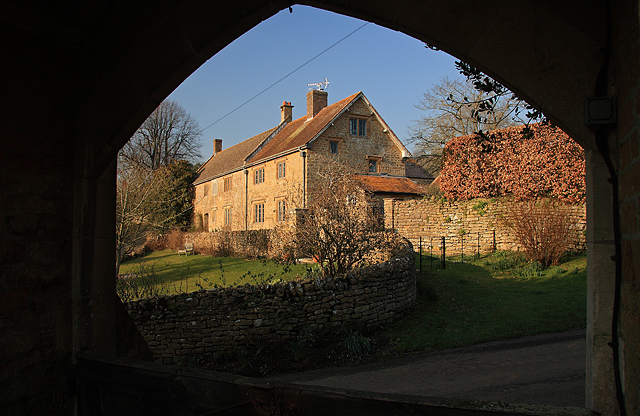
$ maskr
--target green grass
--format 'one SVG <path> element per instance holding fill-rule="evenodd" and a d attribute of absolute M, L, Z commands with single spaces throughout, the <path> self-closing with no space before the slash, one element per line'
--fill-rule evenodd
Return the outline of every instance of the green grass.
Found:
<path fill-rule="evenodd" d="M 586 255 L 574 256 L 558 266 L 553 266 L 545 270 L 525 261 L 519 253 L 499 252 L 479 259 L 465 258 L 465 264 L 448 261 L 445 270 L 430 270 L 430 258 L 423 258 L 423 273 L 417 277 L 419 309 L 385 330 L 383 335 L 392 339 L 396 349 L 400 352 L 437 350 L 472 345 L 485 342 L 536 334 L 556 332 L 586 327 Z M 439 261 L 434 261 L 434 268 L 439 265 Z"/>
<path fill-rule="evenodd" d="M 153 275 L 149 280 L 159 294 L 169 294 L 193 292 L 202 288 L 207 289 L 219 287 L 239 286 L 249 284 L 273 283 L 279 281 L 287 281 L 306 276 L 313 267 L 306 264 L 300 264 L 290 265 L 277 263 L 271 260 L 246 260 L 241 258 L 219 257 L 214 257 L 199 255 L 180 256 L 173 250 L 161 250 L 123 263 L 120 268 L 120 275 Z"/>

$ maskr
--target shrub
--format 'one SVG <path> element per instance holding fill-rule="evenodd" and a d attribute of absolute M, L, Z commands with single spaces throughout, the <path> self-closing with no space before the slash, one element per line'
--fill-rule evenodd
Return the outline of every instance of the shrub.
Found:
<path fill-rule="evenodd" d="M 232 232 L 228 231 L 217 231 L 213 233 L 208 233 L 208 242 L 199 248 L 199 253 L 215 257 L 231 257 L 236 254 L 232 243 Z"/>
<path fill-rule="evenodd" d="M 586 189 L 584 151 L 579 145 L 560 129 L 547 125 L 537 124 L 529 127 L 519 126 L 483 133 L 457 137 L 447 142 L 443 154 L 443 166 L 440 177 L 440 187 L 447 199 L 469 200 L 475 198 L 488 198 L 506 195 L 514 195 L 517 200 L 526 200 L 548 196 L 564 201 L 574 203 L 584 201 Z"/>
<path fill-rule="evenodd" d="M 517 243 L 523 247 L 529 260 L 538 262 L 542 266 L 557 265 L 563 254 L 568 251 L 570 231 L 572 223 L 571 218 L 572 206 L 554 200 L 548 199 L 517 202 L 511 205 L 509 212 L 504 216 L 505 225 L 513 232 Z"/>
<path fill-rule="evenodd" d="M 155 235 L 148 235 L 143 248 L 143 252 L 148 252 L 159 251 L 167 248 L 166 239 L 162 236 L 153 234 Z"/>
<path fill-rule="evenodd" d="M 359 331 L 349 330 L 351 331 L 346 332 L 343 340 L 341 343 L 346 349 L 348 354 L 358 360 L 361 360 L 363 356 L 369 353 L 372 347 L 371 343 L 371 339 L 363 336 Z"/>
<path fill-rule="evenodd" d="M 184 234 L 181 230 L 177 229 L 173 229 L 164 237 L 166 248 L 176 250 L 184 248 Z"/>

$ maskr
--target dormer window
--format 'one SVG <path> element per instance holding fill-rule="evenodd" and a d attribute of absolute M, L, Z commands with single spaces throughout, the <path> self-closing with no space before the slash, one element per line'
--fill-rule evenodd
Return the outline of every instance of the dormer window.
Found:
<path fill-rule="evenodd" d="M 350 119 L 350 135 L 355 136 L 366 136 L 366 120 L 362 119 Z"/>
<path fill-rule="evenodd" d="M 378 156 L 367 156 L 368 168 L 368 172 L 371 173 L 376 173 L 374 174 L 380 173 L 381 169 L 381 165 L 382 157 Z"/>

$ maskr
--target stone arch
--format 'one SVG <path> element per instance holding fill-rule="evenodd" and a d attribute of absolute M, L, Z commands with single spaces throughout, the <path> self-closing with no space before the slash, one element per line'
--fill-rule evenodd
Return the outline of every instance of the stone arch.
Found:
<path fill-rule="evenodd" d="M 4 80 L 14 103 L 4 105 L 9 121 L 1 128 L 12 141 L 5 146 L 6 155 L 30 155 L 31 180 L 23 178 L 20 166 L 6 165 L 2 193 L 16 199 L 5 217 L 9 233 L 2 234 L 2 242 L 37 245 L 52 225 L 14 221 L 20 211 L 33 206 L 33 200 L 14 189 L 12 179 L 35 185 L 45 180 L 54 191 L 55 206 L 41 205 L 36 212 L 61 219 L 60 236 L 50 240 L 59 243 L 60 253 L 45 258 L 46 269 L 61 268 L 44 289 L 41 283 L 30 286 L 42 304 L 50 305 L 60 327 L 53 332 L 55 355 L 40 367 L 62 374 L 67 354 L 83 350 L 114 353 L 117 342 L 111 268 L 113 228 L 114 161 L 116 153 L 152 110 L 177 86 L 211 56 L 256 24 L 291 5 L 283 0 L 246 0 L 220 3 L 203 0 L 149 3 L 133 0 L 121 6 L 99 3 L 89 6 L 43 6 L 34 1 L 6 11 L 1 28 L 7 33 L 3 45 L 12 63 Z M 614 154 L 620 151 L 619 159 L 612 162 L 620 172 L 621 231 L 627 236 L 623 246 L 627 261 L 622 269 L 624 295 L 622 337 L 637 340 L 637 329 L 629 329 L 640 318 L 632 306 L 635 292 L 634 261 L 638 256 L 638 148 L 636 110 L 638 59 L 638 1 L 610 4 L 604 0 L 554 2 L 547 0 L 524 0 L 515 7 L 462 1 L 410 0 L 403 2 L 359 0 L 327 0 L 298 2 L 370 21 L 405 33 L 437 47 L 484 70 L 541 109 L 587 150 L 589 277 L 589 338 L 592 351 L 588 364 L 588 407 L 604 414 L 615 414 L 611 356 L 608 345 L 614 291 L 612 263 L 608 260 L 613 254 L 613 204 L 606 166 L 596 150 L 595 135 L 584 125 L 583 102 L 601 85 L 600 92 L 618 95 L 618 126 L 603 134 Z M 630 340 L 622 349 L 625 366 L 625 391 L 637 391 L 639 375 L 637 349 Z M 37 310 L 26 315 L 47 326 Z M 18 282 L 9 288 L 26 299 Z M 638 397 L 630 396 L 628 404 L 638 410 Z M 33 160 L 53 161 L 45 170 Z M 7 316 L 23 307 L 17 300 Z"/>

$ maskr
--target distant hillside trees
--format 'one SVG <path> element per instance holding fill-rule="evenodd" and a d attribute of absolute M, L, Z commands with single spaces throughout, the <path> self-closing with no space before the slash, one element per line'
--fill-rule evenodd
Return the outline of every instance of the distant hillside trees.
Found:
<path fill-rule="evenodd" d="M 481 197 L 486 198 L 513 195 L 516 200 L 528 200 L 538 198 L 551 198 L 570 203 L 582 203 L 585 199 L 585 162 L 583 149 L 559 128 L 544 124 L 534 124 L 528 127 L 520 126 L 479 134 L 473 134 L 457 137 L 447 142 L 444 150 L 443 165 L 440 180 L 440 188 L 446 198 L 463 200 Z"/>

